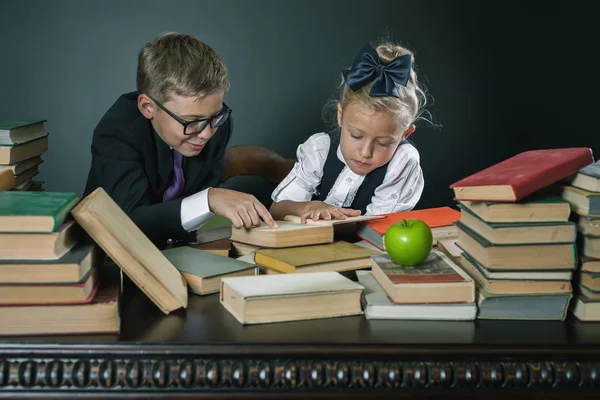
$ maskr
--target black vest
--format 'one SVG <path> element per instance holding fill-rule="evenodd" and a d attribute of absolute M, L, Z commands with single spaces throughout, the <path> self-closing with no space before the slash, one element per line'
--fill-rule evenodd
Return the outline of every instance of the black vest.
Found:
<path fill-rule="evenodd" d="M 317 188 L 317 193 L 313 195 L 312 200 L 325 201 L 329 192 L 333 186 L 336 180 L 342 171 L 345 165 L 337 156 L 337 149 L 339 143 L 331 138 L 328 155 L 324 165 L 323 174 L 320 185 Z M 360 210 L 362 215 L 365 215 L 367 206 L 370 204 L 375 191 L 383 182 L 389 163 L 375 169 L 366 175 L 356 194 L 350 208 Z"/>

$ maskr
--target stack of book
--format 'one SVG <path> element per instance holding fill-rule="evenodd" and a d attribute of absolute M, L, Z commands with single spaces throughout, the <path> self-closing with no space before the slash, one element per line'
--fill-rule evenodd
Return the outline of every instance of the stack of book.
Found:
<path fill-rule="evenodd" d="M 0 119 L 0 173 L 7 170 L 13 171 L 14 179 L 14 188 L 11 190 L 22 191 L 43 191 L 43 182 L 34 180 L 39 173 L 39 167 L 43 160 L 41 155 L 48 150 L 48 134 L 44 126 L 45 120 L 30 120 Z"/>
<path fill-rule="evenodd" d="M 569 185 L 564 188 L 562 194 L 565 200 L 569 202 L 573 211 L 577 216 L 577 223 L 580 234 L 580 267 L 574 280 L 574 288 L 576 292 L 576 299 L 573 309 L 574 316 L 582 321 L 600 321 L 600 161 L 580 170 Z"/>
<path fill-rule="evenodd" d="M 278 227 L 273 229 L 266 225 L 249 229 L 232 229 L 231 240 L 237 245 L 244 244 L 251 252 L 242 257 L 252 258 L 259 267 L 259 273 L 265 274 L 324 272 L 350 272 L 361 269 L 370 268 L 370 256 L 382 251 L 339 239 L 338 233 L 356 229 L 356 224 L 363 221 L 384 218 L 379 216 L 366 216 L 350 217 L 345 220 L 316 221 L 310 220 L 306 224 L 301 223 L 300 218 L 295 216 L 287 216 L 284 221 L 277 221 Z"/>
<path fill-rule="evenodd" d="M 248 324 L 354 315 L 361 307 L 354 303 L 359 292 L 347 279 L 356 276 L 364 290 L 363 300 L 366 318 L 465 320 L 474 320 L 476 313 L 474 281 L 443 253 L 434 249 L 426 263 L 417 267 L 405 267 L 393 264 L 382 249 L 383 235 L 390 225 L 402 219 L 424 218 L 430 226 L 439 228 L 437 237 L 453 240 L 457 229 L 451 224 L 461 216 L 459 212 L 448 207 L 376 216 L 350 217 L 344 220 L 309 220 L 304 224 L 298 216 L 286 216 L 283 221 L 277 221 L 278 227 L 273 229 L 265 225 L 249 229 L 232 229 L 230 238 L 239 261 L 243 260 L 258 265 L 259 277 L 222 277 L 220 295 L 223 306 L 241 323 Z M 358 235 L 363 238 L 362 242 L 352 243 L 342 238 Z M 315 303 L 312 298 L 331 298 L 325 307 L 323 302 Z M 185 264 L 171 256 L 165 252 L 175 266 Z M 260 309 L 249 308 L 255 300 Z M 344 305 L 353 311 L 342 310 Z M 342 302 L 336 305 L 337 298 Z"/>
<path fill-rule="evenodd" d="M 414 266 L 405 266 L 394 263 L 386 253 L 371 256 L 371 271 L 357 271 L 358 282 L 366 288 L 362 299 L 366 318 L 371 319 L 443 320 L 474 320 L 477 312 L 475 301 L 475 286 L 473 280 L 455 263 L 443 253 L 438 250 L 433 249 L 427 259 L 422 265 Z"/>
<path fill-rule="evenodd" d="M 231 315 L 242 324 L 252 324 L 339 317 L 363 314 L 360 301 L 363 287 L 349 279 L 346 275 L 360 269 L 370 268 L 370 256 L 381 252 L 337 239 L 336 234 L 355 229 L 357 222 L 380 217 L 351 217 L 346 220 L 310 221 L 303 225 L 298 217 L 289 216 L 283 221 L 277 221 L 278 228 L 271 228 L 266 225 L 249 229 L 233 229 L 231 239 L 235 248 L 250 251 L 235 261 L 245 260 L 258 266 L 259 276 L 223 277 L 221 281 L 220 302 Z"/>
<path fill-rule="evenodd" d="M 88 241 L 77 223 L 70 218 L 70 212 L 80 199 L 73 193 L 4 191 L 0 195 L 0 320 L 4 321 L 0 326 L 0 335 L 26 335 L 92 333 L 111 333 L 119 331 L 118 295 L 118 285 L 110 285 L 102 280 L 97 267 L 103 255 L 92 241 Z"/>
<path fill-rule="evenodd" d="M 524 152 L 476 173 L 451 185 L 461 210 L 461 218 L 456 224 L 458 232 L 458 246 L 463 252 L 461 256 L 461 267 L 475 280 L 478 291 L 478 319 L 528 319 L 565 320 L 572 293 L 571 278 L 577 263 L 576 240 L 576 225 L 568 220 L 572 209 L 556 190 L 554 184 L 573 175 L 581 168 L 593 162 L 590 148 L 571 148 L 565 149 L 539 150 Z"/>

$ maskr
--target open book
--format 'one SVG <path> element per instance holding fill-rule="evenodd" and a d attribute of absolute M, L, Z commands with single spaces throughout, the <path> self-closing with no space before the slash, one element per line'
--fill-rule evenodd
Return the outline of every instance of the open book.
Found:
<path fill-rule="evenodd" d="M 276 248 L 313 245 L 333 242 L 334 236 L 334 226 L 340 226 L 368 220 L 386 218 L 382 216 L 365 216 L 349 217 L 344 220 L 322 220 L 316 221 L 310 220 L 305 224 L 301 224 L 301 218 L 297 216 L 286 216 L 283 221 L 277 221 L 278 227 L 273 229 L 264 223 L 261 227 L 234 229 L 232 230 L 231 241 L 238 242 L 260 247 Z"/>
<path fill-rule="evenodd" d="M 348 217 L 345 219 L 336 219 L 326 220 L 320 219 L 316 221 L 308 218 L 306 224 L 311 225 L 315 225 L 326 226 L 344 224 L 360 222 L 378 219 L 388 218 L 384 215 L 361 215 L 353 217 Z M 283 220 L 301 224 L 301 217 L 293 215 L 286 215 Z"/>
<path fill-rule="evenodd" d="M 188 297 L 186 282 L 182 275 L 161 252 L 144 234 L 101 186 L 83 199 L 71 212 L 75 219 L 89 235 L 106 253 L 154 303 L 162 311 L 166 314 L 174 310 L 187 307 Z"/>

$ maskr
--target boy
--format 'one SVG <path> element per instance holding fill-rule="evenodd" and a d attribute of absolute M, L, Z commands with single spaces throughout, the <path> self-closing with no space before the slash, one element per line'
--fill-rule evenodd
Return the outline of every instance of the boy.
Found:
<path fill-rule="evenodd" d="M 147 45 L 138 54 L 137 92 L 122 95 L 100 120 L 94 132 L 92 144 L 92 161 L 84 193 L 85 197 L 98 187 L 102 187 L 148 237 L 160 248 L 175 241 L 182 241 L 214 214 L 229 218 L 235 228 L 259 226 L 261 217 L 270 227 L 277 227 L 268 211 L 254 196 L 217 187 L 223 177 L 224 155 L 232 133 L 231 109 L 222 101 L 229 84 L 226 67 L 210 47 L 189 35 L 166 32 Z"/>

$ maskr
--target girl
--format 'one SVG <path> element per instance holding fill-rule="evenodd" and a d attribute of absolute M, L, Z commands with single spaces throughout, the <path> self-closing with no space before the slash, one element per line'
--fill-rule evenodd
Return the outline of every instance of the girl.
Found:
<path fill-rule="evenodd" d="M 348 216 L 372 215 L 411 210 L 419 200 L 424 186 L 423 174 L 419 162 L 419 152 L 405 140 L 415 131 L 415 122 L 420 116 L 425 103 L 425 92 L 418 85 L 416 73 L 413 68 L 413 54 L 403 47 L 385 42 L 375 49 L 367 44 L 355 58 L 352 68 L 343 71 L 343 89 L 341 97 L 337 103 L 337 123 L 340 129 L 339 140 L 324 133 L 315 134 L 297 148 L 297 161 L 293 169 L 272 193 L 273 203 L 270 210 L 274 219 L 281 220 L 287 215 L 300 216 L 304 224 L 308 218 L 315 220 L 344 219 Z"/>

